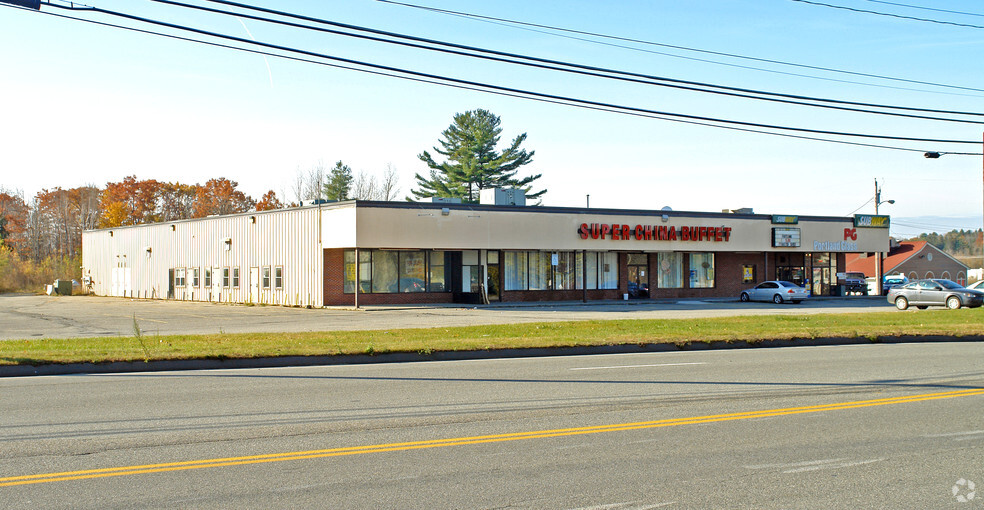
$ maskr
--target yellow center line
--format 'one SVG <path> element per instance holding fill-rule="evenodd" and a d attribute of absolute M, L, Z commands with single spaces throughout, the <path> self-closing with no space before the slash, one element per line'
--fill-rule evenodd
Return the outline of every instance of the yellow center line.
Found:
<path fill-rule="evenodd" d="M 256 464 L 377 453 L 490 443 L 580 435 L 698 424 L 810 413 L 909 403 L 940 399 L 984 395 L 984 387 L 964 390 L 818 405 L 764 410 L 639 422 L 477 436 L 327 449 L 246 456 L 195 460 L 177 462 L 16 476 L 0 478 L 0 487 L 110 477 Z"/>

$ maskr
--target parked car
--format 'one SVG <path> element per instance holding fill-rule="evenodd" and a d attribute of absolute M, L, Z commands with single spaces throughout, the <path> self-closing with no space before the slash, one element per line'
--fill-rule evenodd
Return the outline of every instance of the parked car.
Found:
<path fill-rule="evenodd" d="M 902 286 L 891 289 L 887 295 L 888 302 L 893 304 L 900 310 L 905 310 L 911 305 L 923 310 L 929 306 L 945 306 L 951 309 L 958 309 L 962 307 L 976 307 L 984 305 L 984 291 L 966 288 L 952 281 L 944 279 L 923 279 L 910 282 Z"/>
<path fill-rule="evenodd" d="M 848 294 L 855 294 L 868 295 L 868 288 L 866 282 L 866 278 L 864 272 L 848 272 L 837 274 L 839 282 L 842 281 L 844 286 L 844 291 Z"/>
<path fill-rule="evenodd" d="M 766 281 L 749 290 L 743 291 L 740 295 L 741 302 L 756 301 L 771 301 L 777 304 L 781 304 L 785 301 L 790 301 L 793 303 L 798 303 L 809 296 L 807 289 L 792 282 L 784 281 Z"/>
<path fill-rule="evenodd" d="M 900 273 L 895 275 L 885 275 L 883 278 L 883 289 L 882 294 L 886 293 L 893 288 L 902 286 L 909 282 L 908 278 Z"/>
<path fill-rule="evenodd" d="M 976 282 L 967 286 L 966 288 L 970 289 L 979 290 L 984 290 L 984 280 L 980 280 Z"/>

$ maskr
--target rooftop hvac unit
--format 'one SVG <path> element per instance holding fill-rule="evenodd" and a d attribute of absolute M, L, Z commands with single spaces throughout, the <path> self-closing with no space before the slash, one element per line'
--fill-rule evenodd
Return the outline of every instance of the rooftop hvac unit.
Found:
<path fill-rule="evenodd" d="M 481 190 L 479 196 L 480 204 L 493 205 L 520 206 L 526 206 L 526 201 L 525 190 L 518 188 L 490 188 Z"/>

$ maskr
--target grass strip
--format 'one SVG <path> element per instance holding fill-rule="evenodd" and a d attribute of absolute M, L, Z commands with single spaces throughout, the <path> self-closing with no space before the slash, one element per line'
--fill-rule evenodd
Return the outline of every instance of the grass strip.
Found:
<path fill-rule="evenodd" d="M 29 365 L 92 362 L 254 358 L 289 356 L 319 356 L 405 352 L 455 351 L 613 345 L 731 341 L 757 342 L 765 340 L 815 338 L 866 338 L 876 341 L 880 337 L 910 336 L 953 336 L 984 335 L 984 308 L 972 309 L 844 314 L 779 315 L 692 319 L 603 320 L 413 329 L 285 333 L 232 333 L 189 335 L 146 335 L 135 326 L 133 336 L 63 339 L 0 340 L 0 365 Z"/>

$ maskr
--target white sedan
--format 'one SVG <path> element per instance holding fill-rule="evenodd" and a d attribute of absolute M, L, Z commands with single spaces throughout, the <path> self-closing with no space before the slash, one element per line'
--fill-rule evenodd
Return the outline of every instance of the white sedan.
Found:
<path fill-rule="evenodd" d="M 794 283 L 786 281 L 766 281 L 751 289 L 742 292 L 739 299 L 743 302 L 754 301 L 771 301 L 777 304 L 781 304 L 785 301 L 790 301 L 793 303 L 798 303 L 809 296 L 807 289 Z"/>
<path fill-rule="evenodd" d="M 978 281 L 972 284 L 966 286 L 966 288 L 971 289 L 981 290 L 984 291 L 984 280 L 978 280 Z"/>

